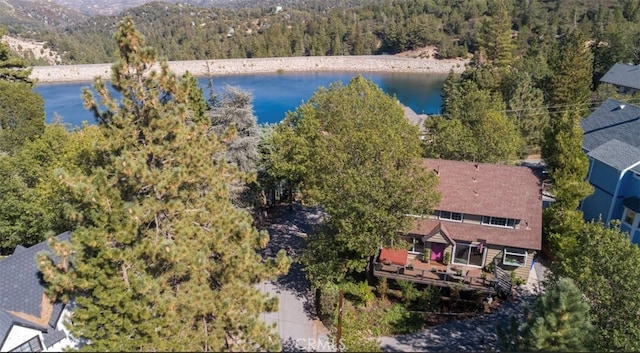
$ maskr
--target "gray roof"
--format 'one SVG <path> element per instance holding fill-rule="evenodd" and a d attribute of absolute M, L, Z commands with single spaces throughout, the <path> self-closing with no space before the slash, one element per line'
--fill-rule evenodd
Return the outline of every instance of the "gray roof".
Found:
<path fill-rule="evenodd" d="M 10 312 L 15 312 L 40 317 L 42 297 L 45 289 L 36 261 L 37 253 L 44 251 L 51 251 L 46 241 L 28 248 L 18 247 L 14 253 L 0 261 L 0 347 L 6 338 L 11 328 L 15 324 L 41 330 L 45 336 L 45 341 L 54 343 L 59 341 L 60 334 L 53 326 L 61 314 L 65 304 L 58 302 L 54 304 L 52 316 L 47 326 L 42 326 L 19 317 Z M 60 241 L 68 241 L 71 233 L 67 232 L 55 237 Z"/>
<path fill-rule="evenodd" d="M 613 139 L 597 147 L 589 152 L 588 156 L 607 164 L 619 171 L 621 171 L 639 162 L 640 162 L 640 148 L 628 144 L 615 139 Z"/>
<path fill-rule="evenodd" d="M 601 82 L 613 84 L 618 86 L 622 86 L 636 89 L 640 90 L 640 65 L 632 65 L 620 63 L 616 63 L 600 80 Z"/>
<path fill-rule="evenodd" d="M 428 117 L 428 115 L 424 114 L 418 114 L 414 112 L 411 108 L 407 106 L 403 106 L 405 116 L 409 121 L 411 124 L 418 127 L 420 133 L 422 134 L 426 132 L 426 129 L 424 125 L 425 122 Z"/>
<path fill-rule="evenodd" d="M 589 151 L 606 142 L 615 139 L 636 147 L 640 147 L 640 107 L 620 101 L 615 99 L 609 98 L 589 116 L 581 121 L 581 125 L 584 133 L 583 140 L 583 147 Z"/>

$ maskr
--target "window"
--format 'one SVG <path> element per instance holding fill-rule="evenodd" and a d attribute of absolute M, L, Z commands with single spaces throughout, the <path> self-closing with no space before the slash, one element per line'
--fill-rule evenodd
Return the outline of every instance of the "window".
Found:
<path fill-rule="evenodd" d="M 503 260 L 503 264 L 511 266 L 517 266 L 521 267 L 526 265 L 527 258 L 527 254 L 526 250 L 509 248 L 505 248 L 504 253 Z"/>
<path fill-rule="evenodd" d="M 460 213 L 445 211 L 439 211 L 439 219 L 444 220 L 448 220 L 452 221 L 461 222 L 464 216 Z"/>
<path fill-rule="evenodd" d="M 484 263 L 484 255 L 487 249 L 480 244 L 463 243 L 459 242 L 455 244 L 454 253 L 454 257 L 453 262 L 456 264 L 468 265 L 482 267 Z"/>
<path fill-rule="evenodd" d="M 408 241 L 411 245 L 411 246 L 408 251 L 411 253 L 424 253 L 425 249 L 424 243 L 421 238 L 409 238 Z"/>
<path fill-rule="evenodd" d="M 623 222 L 630 227 L 633 227 L 634 222 L 637 214 L 636 212 L 630 209 L 625 207 L 625 212 L 623 218 Z"/>
<path fill-rule="evenodd" d="M 516 223 L 515 219 L 504 218 L 498 217 L 482 216 L 482 224 L 485 225 L 495 226 L 502 227 L 515 228 Z"/>
<path fill-rule="evenodd" d="M 35 336 L 28 341 L 10 351 L 13 352 L 41 352 L 42 350 L 42 346 L 40 342 L 39 336 Z"/>

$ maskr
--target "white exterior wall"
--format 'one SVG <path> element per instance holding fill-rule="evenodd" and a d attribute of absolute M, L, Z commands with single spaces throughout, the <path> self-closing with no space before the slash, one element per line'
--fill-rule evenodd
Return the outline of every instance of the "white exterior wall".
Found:
<path fill-rule="evenodd" d="M 14 325 L 11 329 L 3 345 L 0 349 L 3 352 L 7 352 L 18 347 L 19 346 L 33 338 L 35 335 L 39 336 L 41 344 L 43 345 L 43 340 L 41 332 L 38 330 L 16 325 Z"/>
<path fill-rule="evenodd" d="M 62 313 L 56 325 L 56 329 L 64 331 L 68 337 L 60 341 L 49 347 L 45 347 L 43 336 L 41 331 L 17 325 L 14 325 L 10 331 L 5 342 L 1 348 L 0 346 L 0 352 L 7 352 L 25 343 L 37 335 L 43 348 L 43 352 L 59 352 L 63 351 L 67 348 L 79 347 L 78 341 L 71 338 L 69 331 L 63 323 L 70 317 L 70 313 L 66 308 Z"/>

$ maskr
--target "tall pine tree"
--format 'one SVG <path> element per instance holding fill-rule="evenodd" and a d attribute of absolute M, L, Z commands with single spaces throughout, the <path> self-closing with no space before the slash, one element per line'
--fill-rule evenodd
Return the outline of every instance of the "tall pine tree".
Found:
<path fill-rule="evenodd" d="M 533 310 L 525 312 L 525 321 L 522 325 L 518 325 L 517 320 L 512 320 L 510 329 L 506 331 L 501 327 L 497 327 L 500 346 L 506 351 L 574 352 L 587 351 L 593 334 L 593 328 L 589 316 L 589 305 L 584 300 L 581 292 L 571 279 L 562 279 L 534 302 Z"/>
<path fill-rule="evenodd" d="M 238 174 L 224 162 L 214 157 L 223 151 L 223 144 L 212 134 L 208 134 L 209 123 L 193 119 L 193 112 L 189 109 L 192 83 L 179 81 L 163 61 L 156 72 L 155 50 L 144 46 L 144 41 L 129 17 L 119 23 L 117 32 L 118 58 L 112 69 L 112 83 L 121 96 L 111 97 L 104 82 L 97 78 L 94 87 L 106 109 L 102 111 L 92 93 L 85 91 L 85 106 L 94 112 L 105 140 L 95 146 L 105 161 L 88 175 L 69 175 L 59 170 L 58 176 L 81 205 L 69 212 L 81 224 L 73 233 L 70 243 L 55 244 L 54 249 L 61 261 L 57 266 L 40 256 L 39 265 L 49 286 L 49 294 L 76 304 L 71 321 L 72 334 L 86 342 L 85 350 L 93 351 L 252 351 L 275 350 L 281 345 L 278 336 L 260 320 L 259 313 L 275 308 L 276 302 L 261 293 L 254 284 L 288 270 L 289 263 L 282 251 L 276 259 L 263 260 L 255 251 L 268 240 L 268 235 L 256 230 L 248 213 L 233 206 L 229 200 L 227 186 Z"/>

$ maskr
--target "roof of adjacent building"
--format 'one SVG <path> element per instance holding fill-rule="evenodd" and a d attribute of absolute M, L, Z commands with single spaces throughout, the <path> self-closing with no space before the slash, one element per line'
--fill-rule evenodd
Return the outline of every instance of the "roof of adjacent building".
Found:
<path fill-rule="evenodd" d="M 517 247 L 537 250 L 541 248 L 542 218 L 542 206 L 540 181 L 532 169 L 525 167 L 433 159 L 424 159 L 424 166 L 438 174 L 439 183 L 437 189 L 441 195 L 441 202 L 435 209 L 460 213 L 516 219 L 521 221 L 519 229 L 514 229 L 477 225 L 467 223 L 445 222 L 448 234 L 454 241 L 477 241 L 482 238 L 488 244 Z M 412 233 L 422 235 L 427 235 L 442 222 L 438 220 L 418 219 Z"/>
<path fill-rule="evenodd" d="M 38 253 L 45 251 L 51 251 L 46 241 L 27 248 L 19 246 L 12 255 L 0 260 L 0 348 L 4 342 L 11 329 L 15 325 L 23 326 L 42 331 L 44 336 L 45 344 L 52 345 L 65 337 L 65 333 L 54 328 L 64 308 L 64 304 L 60 302 L 53 303 L 50 308 L 43 308 L 43 303 L 46 299 L 45 288 L 40 271 L 38 269 L 36 260 Z M 71 233 L 67 232 L 56 236 L 58 241 L 68 241 Z"/>
<path fill-rule="evenodd" d="M 428 115 L 424 114 L 418 114 L 409 107 L 407 106 L 403 106 L 405 116 L 409 121 L 411 124 L 418 127 L 420 133 L 422 134 L 426 133 L 426 129 L 424 125 L 425 122 L 428 117 Z"/>
<path fill-rule="evenodd" d="M 406 266 L 407 264 L 408 250 L 404 249 L 396 249 L 382 248 L 378 259 L 382 262 L 388 262 L 395 265 L 402 266 Z"/>
<path fill-rule="evenodd" d="M 640 90 L 640 65 L 633 65 L 621 63 L 616 63 L 600 80 L 601 82 L 613 84 L 618 86 L 622 86 Z"/>
<path fill-rule="evenodd" d="M 587 152 L 589 156 L 598 160 L 619 170 L 624 169 L 640 161 L 640 107 L 614 99 L 609 98 L 589 116 L 581 121 L 583 132 L 583 147 Z M 635 167 L 634 171 L 640 172 L 640 167 Z"/>

